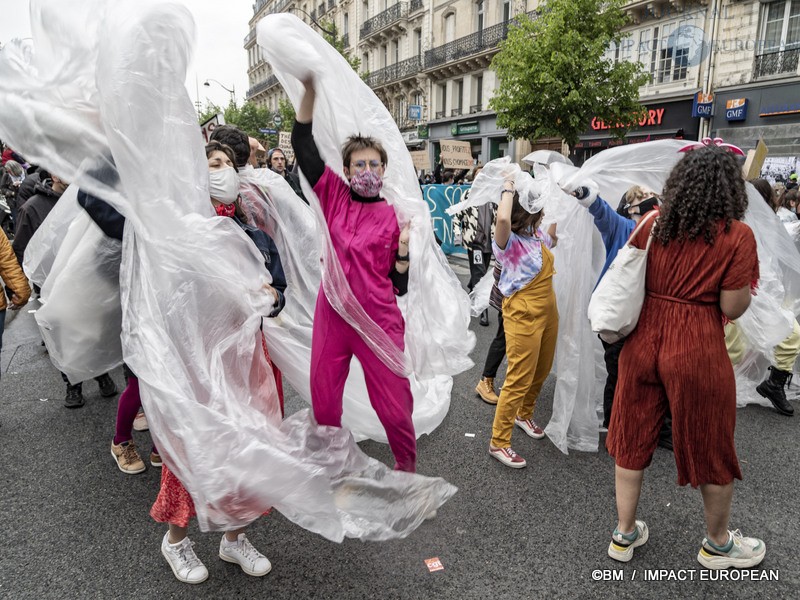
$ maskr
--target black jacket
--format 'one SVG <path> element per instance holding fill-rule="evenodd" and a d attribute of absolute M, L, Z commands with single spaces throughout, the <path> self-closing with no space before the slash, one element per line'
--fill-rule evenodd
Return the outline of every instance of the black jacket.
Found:
<path fill-rule="evenodd" d="M 38 171 L 27 176 L 20 186 L 17 195 L 16 202 L 18 207 L 23 205 L 35 192 L 35 187 L 41 182 L 40 178 L 40 174 Z"/>
<path fill-rule="evenodd" d="M 47 179 L 36 185 L 34 194 L 22 205 L 18 209 L 15 237 L 12 247 L 19 263 L 22 266 L 25 250 L 33 235 L 41 225 L 62 194 L 53 191 L 51 179 Z"/>

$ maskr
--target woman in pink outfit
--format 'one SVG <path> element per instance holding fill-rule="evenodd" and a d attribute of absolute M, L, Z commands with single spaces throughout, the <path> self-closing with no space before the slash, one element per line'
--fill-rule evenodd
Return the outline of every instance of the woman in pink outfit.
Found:
<path fill-rule="evenodd" d="M 298 164 L 319 200 L 336 254 L 355 297 L 372 320 L 385 331 L 396 346 L 403 351 L 405 324 L 395 297 L 406 293 L 408 282 L 408 229 L 400 230 L 394 210 L 380 195 L 387 154 L 381 144 L 371 137 L 350 136 L 342 149 L 345 181 L 322 161 L 312 134 L 312 120 L 315 97 L 313 82 L 305 82 L 305 94 L 300 104 L 292 134 L 292 143 Z M 384 428 L 396 461 L 395 469 L 414 472 L 416 461 L 416 438 L 412 419 L 413 399 L 408 379 L 397 375 L 378 358 L 356 330 L 344 320 L 331 305 L 321 288 L 315 310 L 312 340 L 311 392 L 314 414 L 318 424 L 341 427 L 343 393 L 352 357 L 356 357 L 362 366 L 371 403 Z"/>

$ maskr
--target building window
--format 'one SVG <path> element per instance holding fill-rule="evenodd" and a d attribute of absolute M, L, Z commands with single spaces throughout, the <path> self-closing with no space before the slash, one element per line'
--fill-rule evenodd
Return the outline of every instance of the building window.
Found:
<path fill-rule="evenodd" d="M 503 11 L 502 15 L 503 15 L 502 21 L 505 22 L 509 21 L 511 18 L 511 0 L 504 0 L 503 5 Z"/>
<path fill-rule="evenodd" d="M 455 38 L 455 13 L 450 13 L 444 17 L 444 31 L 445 43 L 452 42 Z"/>
<path fill-rule="evenodd" d="M 414 47 L 416 52 L 416 56 L 422 56 L 422 30 L 418 28 L 414 30 Z"/>
<path fill-rule="evenodd" d="M 344 13 L 343 14 L 343 35 L 347 36 L 349 33 L 349 16 L 347 12 L 346 12 Z"/>
<path fill-rule="evenodd" d="M 362 4 L 362 22 L 367 20 L 369 12 L 368 13 L 369 6 L 367 1 L 365 0 Z"/>
<path fill-rule="evenodd" d="M 384 44 L 384 45 L 381 46 L 381 62 L 380 67 L 384 67 L 388 65 L 388 46 Z"/>
<path fill-rule="evenodd" d="M 800 61 L 800 0 L 789 0 L 785 1 L 777 1 L 762 5 L 762 20 L 761 29 L 762 45 L 761 52 L 755 57 L 754 68 L 754 74 L 756 78 L 766 76 L 786 74 L 796 74 Z"/>
<path fill-rule="evenodd" d="M 474 79 L 475 85 L 475 92 L 474 96 L 475 100 L 475 104 L 471 108 L 471 112 L 479 112 L 483 110 L 483 75 L 478 76 Z"/>
<path fill-rule="evenodd" d="M 463 99 L 464 83 L 463 79 L 454 82 L 455 90 L 454 89 L 455 99 L 455 107 L 454 114 L 458 115 L 462 114 L 463 106 Z"/>
<path fill-rule="evenodd" d="M 437 118 L 441 118 L 447 115 L 447 84 L 441 84 L 438 86 L 439 106 L 439 111 L 437 111 Z"/>
<path fill-rule="evenodd" d="M 395 64 L 399 62 L 399 45 L 398 41 L 393 41 L 392 44 L 392 51 L 393 59 Z"/>
<path fill-rule="evenodd" d="M 369 70 L 369 54 L 365 52 L 365 53 L 362 54 L 362 61 L 361 65 L 363 71 L 368 72 Z"/>
<path fill-rule="evenodd" d="M 764 39 L 764 52 L 773 52 L 800 47 L 800 0 L 776 1 L 764 5 Z"/>
<path fill-rule="evenodd" d="M 476 24 L 476 31 L 482 31 L 484 27 L 484 14 L 485 16 L 484 7 L 484 0 L 479 0 L 476 4 L 476 17 L 477 15 Z"/>

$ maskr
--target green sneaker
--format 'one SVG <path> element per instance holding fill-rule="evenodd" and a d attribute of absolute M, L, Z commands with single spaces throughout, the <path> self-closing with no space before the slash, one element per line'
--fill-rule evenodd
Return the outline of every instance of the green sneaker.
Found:
<path fill-rule="evenodd" d="M 729 536 L 733 543 L 731 549 L 727 552 L 723 552 L 714 547 L 709 543 L 708 538 L 703 538 L 703 543 L 697 557 L 700 564 L 709 569 L 746 568 L 754 567 L 762 562 L 765 556 L 766 547 L 764 542 L 758 538 L 743 537 L 739 530 L 729 531 Z"/>
<path fill-rule="evenodd" d="M 612 559 L 622 562 L 629 562 L 633 557 L 634 549 L 646 543 L 649 537 L 649 531 L 645 521 L 635 520 L 637 536 L 634 540 L 625 539 L 627 538 L 616 529 L 612 535 L 612 540 L 609 545 L 608 554 Z"/>

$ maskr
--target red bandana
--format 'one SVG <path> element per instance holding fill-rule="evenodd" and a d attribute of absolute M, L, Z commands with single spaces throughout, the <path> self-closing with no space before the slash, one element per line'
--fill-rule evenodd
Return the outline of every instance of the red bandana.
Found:
<path fill-rule="evenodd" d="M 227 217 L 233 217 L 235 214 L 236 207 L 235 203 L 227 205 L 221 203 L 216 205 L 215 209 L 218 216 Z"/>

